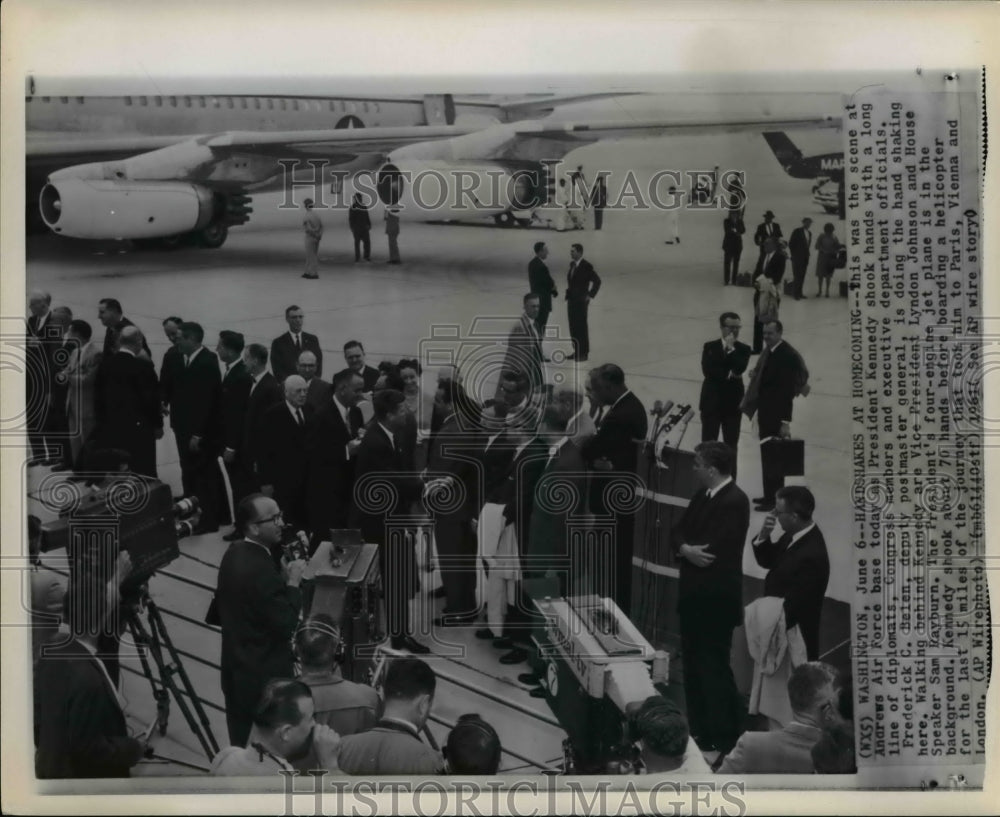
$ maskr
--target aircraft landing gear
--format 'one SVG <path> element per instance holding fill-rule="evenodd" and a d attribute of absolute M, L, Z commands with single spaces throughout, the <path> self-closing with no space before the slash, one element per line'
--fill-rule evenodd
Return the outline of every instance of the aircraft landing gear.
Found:
<path fill-rule="evenodd" d="M 221 247 L 225 242 L 228 236 L 228 226 L 220 222 L 216 222 L 193 234 L 198 245 L 205 248 L 215 249 Z"/>
<path fill-rule="evenodd" d="M 494 215 L 494 221 L 497 226 L 507 228 L 515 226 L 516 221 L 512 213 L 508 212 L 505 212 Z"/>

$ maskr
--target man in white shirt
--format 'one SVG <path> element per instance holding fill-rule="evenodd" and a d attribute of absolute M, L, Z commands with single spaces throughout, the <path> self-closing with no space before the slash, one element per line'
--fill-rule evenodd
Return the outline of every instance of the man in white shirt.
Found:
<path fill-rule="evenodd" d="M 308 279 L 318 279 L 318 249 L 323 233 L 323 224 L 319 217 L 314 211 L 314 201 L 308 198 L 303 201 L 305 212 L 303 219 L 303 223 L 305 250 L 305 271 L 301 277 Z"/>

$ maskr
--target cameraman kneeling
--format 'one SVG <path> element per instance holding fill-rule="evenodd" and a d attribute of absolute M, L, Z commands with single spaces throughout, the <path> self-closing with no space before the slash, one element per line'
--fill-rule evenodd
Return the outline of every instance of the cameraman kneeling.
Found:
<path fill-rule="evenodd" d="M 246 748 L 231 746 L 224 749 L 212 760 L 211 773 L 222 776 L 259 776 L 294 770 L 286 758 L 304 753 L 311 742 L 321 769 L 338 772 L 337 760 L 340 739 L 336 732 L 327 726 L 316 723 L 312 695 L 308 686 L 297 680 L 273 679 L 266 684 L 253 717 L 253 725 Z"/>

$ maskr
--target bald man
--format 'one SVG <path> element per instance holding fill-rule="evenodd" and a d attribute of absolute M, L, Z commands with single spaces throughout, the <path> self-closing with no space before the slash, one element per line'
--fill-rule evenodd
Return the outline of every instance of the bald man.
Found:
<path fill-rule="evenodd" d="M 96 437 L 100 448 L 111 448 L 129 451 L 131 471 L 156 478 L 156 440 L 163 436 L 163 421 L 160 406 L 158 381 L 152 362 L 142 354 L 144 340 L 140 331 L 134 325 L 122 328 L 117 351 L 104 361 L 98 370 L 95 383 Z"/>
<path fill-rule="evenodd" d="M 300 375 L 289 375 L 283 383 L 284 400 L 266 410 L 259 425 L 260 443 L 258 451 L 258 473 L 263 493 L 274 498 L 282 508 L 286 523 L 305 529 L 307 524 L 305 501 L 307 451 L 306 444 L 307 434 L 312 429 L 314 410 L 307 404 L 308 384 Z"/>
<path fill-rule="evenodd" d="M 318 363 L 317 357 L 312 351 L 306 350 L 299 355 L 297 363 L 297 374 L 305 380 L 308 386 L 306 402 L 315 412 L 328 404 L 332 394 L 332 386 L 317 375 Z"/>

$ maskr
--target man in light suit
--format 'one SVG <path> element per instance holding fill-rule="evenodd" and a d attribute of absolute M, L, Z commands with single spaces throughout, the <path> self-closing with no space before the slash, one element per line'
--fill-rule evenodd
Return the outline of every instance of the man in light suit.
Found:
<path fill-rule="evenodd" d="M 787 259 L 783 253 L 777 239 L 768 239 L 763 243 L 761 254 L 754 272 L 752 280 L 755 284 L 758 278 L 765 276 L 772 281 L 780 297 L 781 282 L 784 277 Z M 763 324 L 757 317 L 757 307 L 760 297 L 760 292 L 755 288 L 753 300 L 755 319 L 752 354 L 757 354 L 761 352 L 763 341 Z"/>
<path fill-rule="evenodd" d="M 807 217 L 802 219 L 802 225 L 794 230 L 791 235 L 788 244 L 792 265 L 795 301 L 806 297 L 803 293 L 803 283 L 810 259 L 811 239 L 811 229 L 812 219 Z"/>
<path fill-rule="evenodd" d="M 588 360 L 590 348 L 588 320 L 589 303 L 596 297 L 601 286 L 601 279 L 589 261 L 583 258 L 583 245 L 576 243 L 571 248 L 571 262 L 567 275 L 567 284 L 565 295 L 570 335 L 575 349 L 567 358 L 583 361 Z"/>
<path fill-rule="evenodd" d="M 79 457 L 83 446 L 95 428 L 96 423 L 94 390 L 98 370 L 102 357 L 102 350 L 92 339 L 92 328 L 87 321 L 75 320 L 71 322 L 68 336 L 74 346 L 64 373 L 68 387 L 66 405 L 72 461 L 78 469 L 80 465 Z"/>
<path fill-rule="evenodd" d="M 702 441 L 717 440 L 721 429 L 723 441 L 732 449 L 734 458 L 732 476 L 736 476 L 736 458 L 741 422 L 740 406 L 745 390 L 742 376 L 748 365 L 751 354 L 751 347 L 737 340 L 742 325 L 739 316 L 733 312 L 725 312 L 720 315 L 719 322 L 722 337 L 705 343 L 702 350 L 701 365 L 704 378 L 700 394 L 699 409 L 702 426 Z"/>
<path fill-rule="evenodd" d="M 787 685 L 794 720 L 782 729 L 768 732 L 752 731 L 744 733 L 718 769 L 718 774 L 813 774 L 815 770 L 811 754 L 812 748 L 822 736 L 822 726 L 831 720 L 831 713 L 837 708 L 839 685 L 836 671 L 828 665 L 817 661 L 811 661 L 794 668 Z"/>
<path fill-rule="evenodd" d="M 270 353 L 271 370 L 279 384 L 288 376 L 296 373 L 299 356 L 305 349 L 313 352 L 316 357 L 316 377 L 322 377 L 322 352 L 317 336 L 303 331 L 304 321 L 304 311 L 298 305 L 291 305 L 285 309 L 285 318 L 290 330 L 272 341 Z"/>
<path fill-rule="evenodd" d="M 332 394 L 332 389 L 331 385 L 316 375 L 317 361 L 314 352 L 306 350 L 299 355 L 297 366 L 297 374 L 307 382 L 307 404 L 317 411 L 328 403 Z"/>
<path fill-rule="evenodd" d="M 536 319 L 536 323 L 539 333 L 544 335 L 545 329 L 552 307 L 552 298 L 558 295 L 555 283 L 545 262 L 548 255 L 548 248 L 544 242 L 536 242 L 533 247 L 535 255 L 528 264 L 529 290 L 539 296 L 539 310 Z"/>
<path fill-rule="evenodd" d="M 604 490 L 609 480 L 614 480 L 617 473 L 636 474 L 638 462 L 638 449 L 636 441 L 645 439 L 648 427 L 648 416 L 642 403 L 626 385 L 624 372 L 616 364 L 604 364 L 594 370 L 590 386 L 604 410 L 597 425 L 597 431 L 583 449 L 584 457 L 591 472 L 589 496 L 591 513 L 601 516 L 613 516 L 615 522 L 614 585 L 606 588 L 605 595 L 610 594 L 624 613 L 630 616 L 634 525 L 634 514 L 607 508 L 604 499 Z"/>
<path fill-rule="evenodd" d="M 691 499 L 669 540 L 680 564 L 678 609 L 680 621 L 685 696 L 691 732 L 702 751 L 726 751 L 731 749 L 742 730 L 742 704 L 730 664 L 732 632 L 742 622 L 742 555 L 749 523 L 749 500 L 732 478 L 733 451 L 724 443 L 709 441 L 696 445 L 693 470 L 702 487 Z"/>
<path fill-rule="evenodd" d="M 508 336 L 507 351 L 502 370 L 520 372 L 527 376 L 529 384 L 529 399 L 536 399 L 540 396 L 545 380 L 541 337 L 536 324 L 540 300 L 536 293 L 527 293 L 523 298 L 523 314 L 513 325 Z"/>

